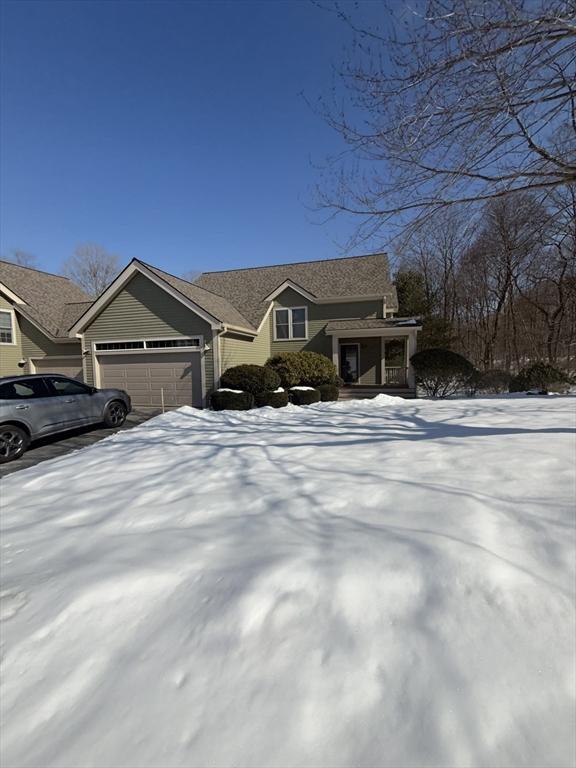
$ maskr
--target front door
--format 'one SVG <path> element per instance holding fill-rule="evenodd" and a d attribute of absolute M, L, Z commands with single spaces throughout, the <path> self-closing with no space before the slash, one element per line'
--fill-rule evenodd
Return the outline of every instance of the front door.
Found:
<path fill-rule="evenodd" d="M 356 342 L 349 344 L 340 344 L 340 374 L 345 383 L 357 383 L 359 379 L 359 346 Z"/>

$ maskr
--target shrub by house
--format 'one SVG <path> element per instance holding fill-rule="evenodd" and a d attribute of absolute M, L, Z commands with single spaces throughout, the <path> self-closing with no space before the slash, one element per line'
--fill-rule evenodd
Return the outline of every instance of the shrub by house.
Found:
<path fill-rule="evenodd" d="M 302 351 L 283 353 L 273 356 L 266 362 L 266 366 L 278 374 L 281 386 L 287 389 L 296 386 L 308 386 L 315 387 L 322 384 L 335 384 L 338 380 L 336 368 L 332 361 L 324 355 L 314 352 Z"/>
<path fill-rule="evenodd" d="M 411 361 L 415 371 L 416 381 L 428 396 L 442 398 L 461 392 L 468 391 L 474 382 L 476 374 L 474 366 L 463 356 L 450 350 L 440 348 L 423 350 L 412 356 Z"/>

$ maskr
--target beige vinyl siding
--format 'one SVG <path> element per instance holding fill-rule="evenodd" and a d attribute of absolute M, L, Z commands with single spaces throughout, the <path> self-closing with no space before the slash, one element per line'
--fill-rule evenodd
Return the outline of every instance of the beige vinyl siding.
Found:
<path fill-rule="evenodd" d="M 18 366 L 18 362 L 23 358 L 21 338 L 21 334 L 19 326 L 19 317 L 15 312 L 13 315 L 13 331 L 15 344 L 11 345 L 0 344 L 0 376 L 18 375 L 24 373 L 24 369 Z M 13 310 L 14 306 L 0 293 L 0 309 L 5 310 Z"/>
<path fill-rule="evenodd" d="M 142 274 L 136 274 L 128 283 L 101 312 L 84 332 L 84 349 L 91 353 L 84 357 L 84 373 L 86 382 L 94 385 L 94 369 L 92 357 L 92 342 L 183 336 L 195 336 L 202 335 L 205 343 L 212 345 L 212 330 L 209 324 Z M 208 352 L 202 353 L 204 358 L 206 389 L 208 393 L 213 389 L 214 376 L 213 347 Z"/>
<path fill-rule="evenodd" d="M 242 364 L 253 364 L 260 365 L 264 364 L 271 354 L 270 345 L 270 315 L 264 322 L 259 335 L 253 339 L 228 332 L 220 337 L 221 367 L 222 373 L 231 367 Z"/>
<path fill-rule="evenodd" d="M 21 316 L 20 323 L 22 338 L 22 349 L 24 358 L 41 358 L 46 356 L 57 357 L 77 355 L 81 355 L 81 346 L 79 341 L 72 341 L 68 343 L 58 343 L 53 341 L 49 338 L 33 324 L 25 318 Z"/>
<path fill-rule="evenodd" d="M 382 318 L 383 300 L 377 300 L 323 304 L 316 304 L 305 299 L 302 295 L 288 287 L 274 302 L 274 307 L 307 307 L 308 323 L 308 340 L 290 340 L 274 341 L 274 314 L 272 310 L 270 326 L 271 350 L 272 355 L 283 352 L 304 350 L 318 352 L 332 358 L 332 339 L 324 333 L 326 325 L 329 320 L 354 318 L 355 319 Z"/>

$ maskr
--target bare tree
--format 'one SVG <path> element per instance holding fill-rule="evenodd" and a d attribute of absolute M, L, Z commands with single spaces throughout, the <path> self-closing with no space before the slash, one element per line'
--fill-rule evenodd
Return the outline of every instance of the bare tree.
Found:
<path fill-rule="evenodd" d="M 36 256 L 20 249 L 12 249 L 5 258 L 8 261 L 23 267 L 34 268 L 38 267 L 38 260 Z"/>
<path fill-rule="evenodd" d="M 454 209 L 442 210 L 399 245 L 397 284 L 402 306 L 424 316 L 424 329 L 418 341 L 423 346 L 448 346 L 462 353 L 483 370 L 494 367 L 517 370 L 528 363 L 543 360 L 573 370 L 576 353 L 576 184 L 540 193 L 523 193 L 486 202 L 479 215 L 470 223 Z"/>
<path fill-rule="evenodd" d="M 515 281 L 516 288 L 526 305 L 526 314 L 536 314 L 531 323 L 540 342 L 542 356 L 552 363 L 560 362 L 564 363 L 572 357 L 576 332 L 576 184 L 552 192 L 546 196 L 547 216 L 540 230 L 540 248 L 534 252 L 523 275 Z"/>
<path fill-rule="evenodd" d="M 188 282 L 193 283 L 198 278 L 201 273 L 199 271 L 195 270 L 188 270 L 183 273 L 182 274 L 182 279 L 183 279 Z"/>
<path fill-rule="evenodd" d="M 576 0 L 418 0 L 405 6 L 391 0 L 382 2 L 380 8 L 385 34 L 373 25 L 363 25 L 349 4 L 329 6 L 349 25 L 354 34 L 353 48 L 339 75 L 345 87 L 344 103 L 337 89 L 333 102 L 322 101 L 321 113 L 342 136 L 350 149 L 329 162 L 325 181 L 319 189 L 319 206 L 360 215 L 360 236 L 371 237 L 386 221 L 402 212 L 404 222 L 421 221 L 440 208 L 496 198 L 516 192 L 558 188 L 576 181 L 576 154 L 573 141 L 576 136 Z M 561 125 L 573 140 L 556 144 L 552 138 Z"/>
<path fill-rule="evenodd" d="M 71 279 L 85 291 L 90 297 L 96 297 L 104 290 L 120 271 L 120 262 L 118 256 L 108 253 L 102 246 L 91 243 L 78 245 L 72 256 L 63 263 L 62 273 Z"/>

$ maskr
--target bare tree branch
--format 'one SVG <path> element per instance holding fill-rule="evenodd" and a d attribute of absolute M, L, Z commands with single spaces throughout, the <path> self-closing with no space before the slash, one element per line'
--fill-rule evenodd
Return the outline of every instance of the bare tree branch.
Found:
<path fill-rule="evenodd" d="M 576 1 L 568 0 L 416 0 L 415 8 L 379 0 L 381 25 L 363 25 L 348 4 L 320 5 L 337 14 L 349 27 L 354 36 L 351 50 L 339 74 L 345 97 L 335 88 L 332 100 L 321 100 L 320 113 L 342 137 L 350 151 L 328 159 L 323 181 L 318 187 L 317 207 L 357 214 L 372 232 L 400 213 L 406 222 L 418 221 L 426 210 L 438 210 L 455 205 L 501 198 L 510 194 L 561 187 L 576 183 Z M 564 135 L 561 144 L 553 140 L 560 130 Z"/>
<path fill-rule="evenodd" d="M 63 263 L 62 272 L 80 286 L 88 295 L 95 298 L 104 290 L 120 271 L 120 262 L 118 256 L 108 253 L 102 246 L 90 243 L 77 246 L 73 255 Z"/>

